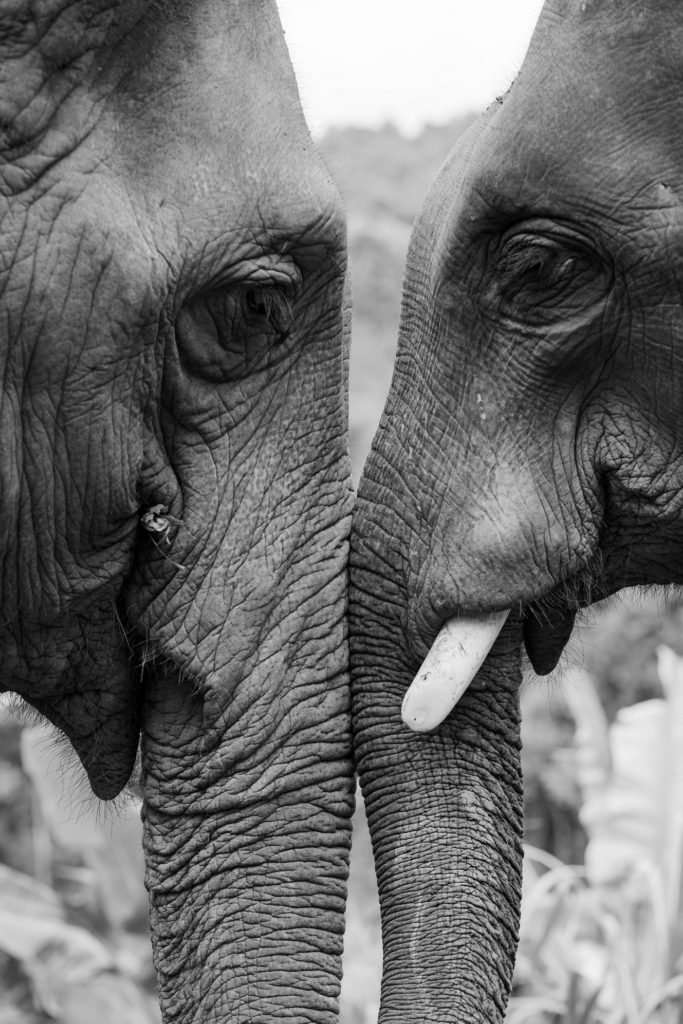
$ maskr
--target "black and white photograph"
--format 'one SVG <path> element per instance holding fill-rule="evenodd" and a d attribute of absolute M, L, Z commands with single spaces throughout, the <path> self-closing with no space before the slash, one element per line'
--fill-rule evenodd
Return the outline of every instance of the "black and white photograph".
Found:
<path fill-rule="evenodd" d="M 0 1024 L 683 1024 L 683 1 L 667 0 L 0 0 Z"/>

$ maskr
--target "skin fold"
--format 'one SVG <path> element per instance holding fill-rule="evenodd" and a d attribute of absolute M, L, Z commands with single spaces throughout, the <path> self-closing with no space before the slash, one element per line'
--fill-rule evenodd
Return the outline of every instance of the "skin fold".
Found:
<path fill-rule="evenodd" d="M 261 0 L 15 2 L 0 5 L 0 414 L 1 690 L 16 692 L 65 732 L 82 760 L 96 795 L 110 799 L 123 788 L 132 770 L 142 728 L 143 822 L 154 947 L 164 1021 L 329 1021 L 336 1020 L 352 797 L 346 638 L 346 574 L 351 495 L 346 416 L 345 228 L 339 198 L 312 149 L 274 3 Z M 149 530 L 148 510 L 161 517 L 162 531 Z"/>
<path fill-rule="evenodd" d="M 399 347 L 391 393 L 360 486 L 352 543 L 351 634 L 354 731 L 358 760 L 378 866 L 385 952 L 381 1021 L 491 1022 L 502 1021 L 514 962 L 521 873 L 521 804 L 517 702 L 522 642 L 538 673 L 554 668 L 578 609 L 627 585 L 683 581 L 683 307 L 683 140 L 679 128 L 683 114 L 683 10 L 674 0 L 548 0 L 516 83 L 457 144 L 430 191 L 414 228 L 406 270 Z M 404 693 L 444 623 L 507 610 L 511 613 L 479 675 L 444 724 L 425 736 L 409 733 L 399 719 Z"/>

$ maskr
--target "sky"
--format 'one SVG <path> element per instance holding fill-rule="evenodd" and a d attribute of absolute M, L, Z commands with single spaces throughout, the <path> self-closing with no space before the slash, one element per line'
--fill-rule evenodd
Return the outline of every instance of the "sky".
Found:
<path fill-rule="evenodd" d="M 391 119 L 405 133 L 416 133 L 424 123 L 442 123 L 459 114 L 481 109 L 507 88 L 518 71 L 542 5 L 542 0 L 277 0 L 304 107 L 311 128 L 317 136 L 331 126 L 353 124 L 375 127 Z"/>

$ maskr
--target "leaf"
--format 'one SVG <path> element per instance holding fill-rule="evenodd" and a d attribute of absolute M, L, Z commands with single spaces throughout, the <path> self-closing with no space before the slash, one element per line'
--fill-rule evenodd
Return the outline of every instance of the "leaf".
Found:
<path fill-rule="evenodd" d="M 592 884 L 612 884 L 623 878 L 631 867 L 643 859 L 660 863 L 669 824 L 670 774 L 671 757 L 668 708 L 663 700 L 650 700 L 620 710 L 609 732 L 610 768 L 606 774 L 596 771 L 596 764 L 605 765 L 604 753 L 594 746 L 595 738 L 585 730 L 577 730 L 576 741 L 578 751 L 577 772 L 584 799 L 580 819 L 588 836 L 585 860 L 587 875 Z"/>
<path fill-rule="evenodd" d="M 544 1015 L 551 1015 L 552 1019 L 564 1017 L 566 1006 L 562 1000 L 536 996 L 526 997 L 513 996 L 510 1000 L 508 1013 L 506 1019 L 506 1024 L 539 1024 L 544 1019 Z"/>
<path fill-rule="evenodd" d="M 38 961 L 27 965 L 33 985 L 34 993 L 45 1012 L 63 1024 L 140 1024 L 153 1024 L 156 1018 L 150 1002 L 132 980 L 113 970 L 94 970 L 79 962 L 76 950 L 63 946 L 45 946 Z"/>
<path fill-rule="evenodd" d="M 83 976 L 88 977 L 102 970 L 108 970 L 117 967 L 113 956 L 102 943 L 83 929 L 54 918 L 46 918 L 38 908 L 30 912 L 26 909 L 9 909 L 3 902 L 0 911 L 0 949 L 26 966 L 31 974 L 33 964 L 39 965 L 45 950 L 62 951 L 64 958 L 63 968 L 65 975 Z"/>
<path fill-rule="evenodd" d="M 678 925 L 683 909 L 683 660 L 666 648 L 658 652 L 664 699 L 650 700 L 622 709 L 609 728 L 591 680 L 585 673 L 573 672 L 566 697 L 576 721 L 577 774 L 584 801 L 580 816 L 588 836 L 585 870 L 563 867 L 546 855 L 529 854 L 531 884 L 525 880 L 526 907 L 522 917 L 521 962 L 526 965 L 528 995 L 562 1000 L 564 1024 L 656 1024 L 681 1019 L 683 945 Z"/>
<path fill-rule="evenodd" d="M 605 784 L 612 772 L 612 757 L 608 722 L 593 680 L 587 672 L 575 668 L 563 674 L 563 694 L 576 724 L 577 752 L 581 758 L 582 778 L 582 789 L 588 793 Z"/>
<path fill-rule="evenodd" d="M 120 1024 L 152 1024 L 157 1018 L 151 1004 L 134 983 L 119 970 L 120 960 L 105 944 L 84 929 L 68 923 L 59 898 L 52 890 L 17 872 L 0 865 L 0 950 L 19 963 L 30 982 L 35 1001 L 44 1012 L 62 1024 Z"/>
<path fill-rule="evenodd" d="M 140 802 L 132 800 L 118 811 L 118 817 L 108 821 L 102 809 L 104 805 L 88 795 L 81 807 L 75 807 L 75 797 L 81 790 L 82 782 L 79 773 L 63 762 L 63 754 L 55 747 L 53 731 L 48 727 L 39 725 L 24 730 L 21 739 L 22 763 L 39 797 L 41 810 L 53 840 L 63 848 L 79 854 L 94 874 L 102 908 L 110 926 L 120 929 L 133 920 L 147 915 L 148 900 L 144 885 L 144 862 L 142 848 L 142 831 L 139 813 Z"/>
<path fill-rule="evenodd" d="M 38 917 L 50 921 L 65 921 L 65 914 L 60 898 L 51 888 L 20 872 L 0 863 L 0 910 L 21 915 Z M 0 931 L 0 948 L 2 948 L 2 931 Z"/>
<path fill-rule="evenodd" d="M 665 898 L 669 911 L 670 931 L 675 937 L 673 954 L 675 959 L 682 946 L 680 932 L 683 909 L 682 893 L 683 851 L 683 659 L 669 647 L 659 645 L 657 649 L 658 671 L 669 710 L 667 735 L 668 745 L 667 787 L 668 805 L 665 812 L 667 823 L 665 846 L 663 853 L 665 880 Z"/>
<path fill-rule="evenodd" d="M 671 978 L 656 992 L 649 998 L 644 1007 L 641 1016 L 641 1020 L 642 1024 L 646 1024 L 651 1019 L 653 1014 L 667 1001 L 675 999 L 679 1000 L 683 994 L 683 974 L 679 974 Z"/>

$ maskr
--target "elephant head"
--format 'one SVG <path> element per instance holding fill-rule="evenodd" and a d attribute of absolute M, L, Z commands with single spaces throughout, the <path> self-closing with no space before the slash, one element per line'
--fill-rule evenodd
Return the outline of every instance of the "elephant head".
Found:
<path fill-rule="evenodd" d="M 130 777 L 141 731 L 144 840 L 155 955 L 165 1021 L 335 1020 L 352 795 L 345 618 L 347 542 L 351 502 L 345 403 L 345 227 L 338 196 L 311 146 L 274 2 L 267 0 L 17 2 L 0 35 L 0 307 L 2 312 L 0 499 L 2 572 L 1 689 L 19 694 L 69 736 L 99 797 L 114 797 Z"/>
<path fill-rule="evenodd" d="M 385 948 L 382 1021 L 501 1021 L 508 993 L 516 943 L 521 864 L 521 801 L 517 699 L 522 641 L 537 672 L 545 674 L 555 666 L 579 609 L 628 585 L 683 581 L 683 144 L 682 9 L 674 0 L 547 0 L 518 79 L 457 145 L 438 175 L 414 226 L 405 278 L 399 346 L 392 387 L 363 477 L 352 544 L 352 687 L 357 752 L 378 866 Z M 455 646 L 464 661 L 448 667 Z M 413 686 L 411 679 L 439 637 Z"/>

